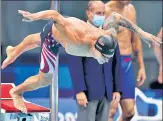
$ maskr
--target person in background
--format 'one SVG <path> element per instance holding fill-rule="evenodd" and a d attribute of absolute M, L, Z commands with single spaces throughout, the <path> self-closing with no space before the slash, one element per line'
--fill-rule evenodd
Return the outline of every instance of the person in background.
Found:
<path fill-rule="evenodd" d="M 113 58 L 110 58 L 109 62 L 102 65 L 99 64 L 94 58 L 88 57 L 78 57 L 70 55 L 67 55 L 68 59 L 68 63 L 71 77 L 72 79 L 75 95 L 76 100 L 78 105 L 78 116 L 77 121 L 108 121 L 108 117 L 110 101 L 112 100 L 114 103 L 118 103 L 120 99 L 120 93 L 118 85 L 122 84 L 121 83 L 119 78 L 120 78 L 120 55 L 118 44 L 117 44 L 115 52 Z M 105 6 L 103 2 L 99 1 L 90 1 L 88 4 L 88 9 L 87 7 L 86 13 L 88 18 L 87 23 L 94 25 L 95 27 L 102 28 L 105 18 Z M 113 83 L 116 83 L 116 87 L 114 88 L 118 89 L 114 92 L 113 91 Z M 114 72 L 111 71 L 114 69 Z"/>
<path fill-rule="evenodd" d="M 120 119 L 120 121 L 130 121 L 134 115 L 135 114 L 134 110 L 135 100 L 135 94 L 136 80 L 134 76 L 134 69 L 131 56 L 133 52 L 134 52 L 138 61 L 139 67 L 137 80 L 138 82 L 138 86 L 141 86 L 144 82 L 146 78 L 146 76 L 144 64 L 142 49 L 142 45 L 141 41 L 137 35 L 135 33 L 128 30 L 124 28 L 120 27 L 119 30 L 117 39 L 119 44 L 120 52 L 121 58 L 120 56 L 121 61 L 122 71 L 121 70 L 122 79 L 122 83 L 121 88 L 122 94 L 120 102 L 120 104 L 122 108 L 122 115 Z M 106 16 L 108 16 L 112 14 L 114 12 L 116 12 L 127 18 L 132 22 L 135 24 L 136 24 L 136 11 L 133 5 L 131 3 L 130 5 L 130 0 L 124 1 L 126 0 L 121 0 L 115 1 L 111 0 L 105 4 L 106 8 Z M 113 104 L 112 102 L 109 117 L 109 121 L 113 121 L 113 118 L 118 108 L 118 104 Z"/>
<path fill-rule="evenodd" d="M 160 84 L 162 84 L 163 80 L 162 79 L 162 44 L 160 47 L 155 45 L 153 42 L 153 44 L 154 52 L 156 56 L 158 62 L 160 66 L 159 69 L 159 74 L 158 79 L 157 79 Z M 159 38 L 162 40 L 162 31 L 163 33 L 162 29 L 161 27 L 161 29 L 157 36 Z"/>

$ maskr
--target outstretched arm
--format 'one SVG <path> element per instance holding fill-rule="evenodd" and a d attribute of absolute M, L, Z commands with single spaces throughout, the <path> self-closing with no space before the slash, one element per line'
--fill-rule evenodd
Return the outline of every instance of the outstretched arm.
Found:
<path fill-rule="evenodd" d="M 62 15 L 55 10 L 48 10 L 42 11 L 35 13 L 31 13 L 27 11 L 19 10 L 18 9 L 18 13 L 22 14 L 23 18 L 24 17 L 23 21 L 30 22 L 40 20 L 52 20 L 56 22 L 56 23 L 64 26 L 67 21 L 65 19 Z"/>
<path fill-rule="evenodd" d="M 113 12 L 106 20 L 104 24 L 104 28 L 107 29 L 114 28 L 114 32 L 115 30 L 118 34 L 118 30 L 119 26 L 121 26 L 127 28 L 136 33 L 137 33 L 140 38 L 150 45 L 149 41 L 151 41 L 158 45 L 159 45 L 163 42 L 160 41 L 162 40 L 144 31 L 136 25 L 130 21 L 130 20 L 115 12 Z"/>

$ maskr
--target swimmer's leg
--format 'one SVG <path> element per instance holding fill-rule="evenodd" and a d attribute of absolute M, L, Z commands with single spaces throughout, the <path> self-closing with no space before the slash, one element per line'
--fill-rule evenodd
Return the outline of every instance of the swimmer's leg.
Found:
<path fill-rule="evenodd" d="M 7 66 L 13 62 L 14 62 L 15 59 L 24 52 L 26 51 L 40 46 L 41 42 L 40 33 L 35 33 L 37 34 L 33 34 L 29 35 L 26 37 L 24 39 L 20 44 L 14 47 L 10 46 L 8 46 L 6 50 L 7 56 L 7 57 L 4 61 L 1 68 L 3 69 Z"/>
<path fill-rule="evenodd" d="M 13 101 L 15 108 L 19 109 L 21 112 L 26 113 L 27 113 L 27 110 L 24 104 L 23 97 L 23 93 L 28 91 L 32 91 L 43 87 L 47 86 L 51 83 L 52 79 L 52 73 L 46 74 L 40 71 L 37 75 L 33 76 L 32 76 L 27 79 L 21 84 L 15 87 L 10 90 L 10 95 L 12 96 L 13 100 Z"/>

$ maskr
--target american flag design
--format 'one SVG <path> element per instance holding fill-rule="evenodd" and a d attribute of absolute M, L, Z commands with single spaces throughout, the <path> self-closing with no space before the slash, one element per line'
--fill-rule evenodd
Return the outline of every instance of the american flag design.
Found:
<path fill-rule="evenodd" d="M 45 38 L 42 45 L 41 55 L 40 70 L 44 73 L 53 73 L 55 69 L 57 57 L 58 52 L 60 44 L 56 42 L 53 36 L 51 30 Z"/>

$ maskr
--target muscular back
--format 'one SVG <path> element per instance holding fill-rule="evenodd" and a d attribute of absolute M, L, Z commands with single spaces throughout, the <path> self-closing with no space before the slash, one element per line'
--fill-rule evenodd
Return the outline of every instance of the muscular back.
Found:
<path fill-rule="evenodd" d="M 81 20 L 77 18 L 72 17 L 68 17 L 67 19 L 66 17 L 67 23 L 64 27 L 63 27 L 59 25 L 58 24 L 54 25 L 53 30 L 54 35 L 57 36 L 58 36 L 59 39 L 62 38 L 62 40 L 59 40 L 59 42 L 62 41 L 65 43 L 70 43 L 76 45 L 74 44 L 78 45 L 85 44 L 89 45 L 93 42 L 97 40 L 98 37 L 104 34 L 104 30 L 97 29 L 97 28 L 89 24 L 88 24 Z"/>
<path fill-rule="evenodd" d="M 120 53 L 123 55 L 126 55 L 131 54 L 133 49 L 132 48 L 132 38 L 133 32 L 125 28 L 121 27 L 120 27 L 118 35 L 118 41 L 120 49 Z M 127 18 L 133 22 L 134 24 L 136 20 L 135 19 L 134 7 L 130 4 L 127 6 L 125 6 L 123 10 L 118 10 L 120 9 L 116 8 L 113 1 L 109 2 L 106 5 L 106 16 L 109 16 L 112 12 L 116 12 Z"/>
<path fill-rule="evenodd" d="M 64 26 L 60 24 L 55 24 L 53 27 L 53 31 L 52 31 L 55 38 L 58 43 L 63 44 L 61 45 L 65 48 L 66 52 L 72 55 L 79 56 L 86 56 L 90 57 L 90 49 L 96 41 L 100 36 L 105 34 L 106 32 L 104 30 L 96 28 L 93 26 L 89 24 L 88 24 L 81 20 L 73 17 L 68 17 L 70 18 L 66 18 L 66 22 L 65 22 Z"/>

